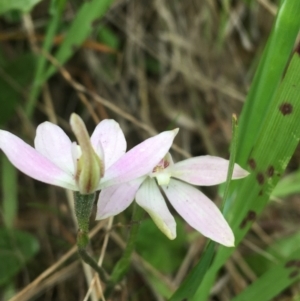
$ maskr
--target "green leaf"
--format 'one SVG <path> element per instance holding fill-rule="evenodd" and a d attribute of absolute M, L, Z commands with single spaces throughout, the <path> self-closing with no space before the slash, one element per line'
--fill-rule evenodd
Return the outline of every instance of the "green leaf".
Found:
<path fill-rule="evenodd" d="M 253 173 L 240 183 L 234 192 L 236 197 L 230 212 L 230 225 L 234 231 L 237 243 L 240 242 L 249 229 L 257 214 L 261 212 L 267 204 L 270 195 L 287 165 L 299 142 L 300 132 L 300 83 L 300 58 L 297 52 L 293 57 L 282 83 L 270 105 L 270 109 L 266 115 L 262 124 L 262 130 L 259 135 L 256 142 L 253 146 L 248 161 Z M 222 248 L 220 248 L 212 265 L 196 294 L 193 300 L 198 301 L 206 300 L 211 286 L 218 271 L 232 253 L 231 249 Z"/>
<path fill-rule="evenodd" d="M 287 196 L 291 194 L 295 194 L 300 192 L 300 170 L 297 171 L 292 173 L 282 179 L 275 188 L 272 194 L 273 196 L 278 197 L 283 197 Z"/>
<path fill-rule="evenodd" d="M 261 212 L 268 202 L 269 195 L 283 173 L 298 143 L 299 137 L 299 93 L 299 79 L 300 67 L 298 53 L 294 58 L 281 85 L 280 92 L 278 88 L 300 27 L 300 2 L 296 0 L 282 1 L 276 18 L 273 30 L 263 55 L 240 119 L 237 160 L 243 167 L 247 163 L 255 170 L 251 176 L 233 186 L 230 192 L 231 207 L 229 212 L 230 224 L 239 243 L 249 229 L 257 214 Z M 206 274 L 195 295 L 192 300 L 197 301 L 207 300 L 218 272 L 232 253 L 232 250 L 222 247 L 218 250 L 212 265 Z M 292 102 L 292 114 L 284 114 L 280 113 L 283 104 L 287 99 L 288 103 Z M 289 105 L 282 110 L 288 109 Z"/>
<path fill-rule="evenodd" d="M 59 48 L 54 56 L 58 62 L 62 65 L 69 60 L 85 40 L 91 33 L 93 29 L 93 22 L 104 15 L 114 0 L 90 0 L 92 1 L 87 1 L 82 4 L 79 11 L 72 22 L 70 27 L 66 32 L 65 37 Z M 40 92 L 40 88 L 47 79 L 57 72 L 57 68 L 52 65 L 46 67 L 46 60 L 42 55 L 39 59 L 35 75 L 33 88 L 30 95 L 26 108 L 26 114 L 30 117 L 33 113 L 38 96 Z M 52 46 L 52 42 L 61 21 L 61 16 L 66 4 L 66 0 L 52 0 L 50 11 L 52 18 L 47 28 L 47 34 L 43 46 L 43 50 L 49 52 Z"/>
<path fill-rule="evenodd" d="M 63 64 L 73 55 L 77 48 L 81 46 L 84 41 L 89 35 L 92 31 L 93 27 L 93 23 L 97 18 L 101 18 L 106 12 L 110 6 L 113 0 L 93 0 L 84 3 L 81 7 L 80 11 L 78 12 L 69 29 L 66 34 L 65 38 L 63 42 L 54 57 L 59 61 L 59 63 Z M 56 72 L 56 68 L 52 65 L 47 71 L 44 81 L 51 76 Z"/>
<path fill-rule="evenodd" d="M 205 275 L 212 261 L 214 255 L 214 251 L 216 243 L 212 241 L 210 241 L 207 246 L 200 260 L 196 266 L 192 270 L 187 277 L 180 286 L 178 290 L 173 294 L 169 301 L 175 301 L 190 300 L 194 296 L 196 288 L 198 287 Z"/>
<path fill-rule="evenodd" d="M 29 259 L 30 259 L 37 253 L 39 249 L 39 245 L 37 239 L 30 234 L 23 231 L 15 230 L 8 230 L 4 228 L 0 228 L 0 285 L 6 283 L 15 275 L 19 272 Z"/>
<path fill-rule="evenodd" d="M 264 251 L 265 255 L 261 255 L 256 253 L 252 255 L 247 256 L 245 259 L 246 261 L 257 275 L 261 275 L 267 271 L 267 270 L 276 266 L 276 264 L 284 259 L 286 259 L 293 253 L 299 250 L 300 242 L 300 233 L 296 233 L 292 235 L 278 240 L 277 240 Z"/>
<path fill-rule="evenodd" d="M 158 75 L 160 71 L 161 67 L 159 61 L 154 58 L 149 56 L 150 57 L 146 57 L 145 60 L 146 70 L 150 73 L 156 75 Z"/>
<path fill-rule="evenodd" d="M 53 40 L 56 34 L 61 23 L 61 17 L 64 10 L 66 4 L 66 0 L 52 0 L 49 10 L 49 14 L 52 16 L 47 26 L 46 34 L 45 39 L 43 43 L 43 51 L 50 52 L 53 46 Z M 28 100 L 26 106 L 25 111 L 28 117 L 31 117 L 34 111 L 37 99 L 39 95 L 42 86 L 44 82 L 45 75 L 45 71 L 47 66 L 47 59 L 42 55 L 40 55 L 37 60 L 35 72 L 32 89 L 30 91 Z"/>
<path fill-rule="evenodd" d="M 266 301 L 273 300 L 273 298 L 296 281 L 299 281 L 300 277 L 299 267 L 297 267 L 297 264 L 300 264 L 300 258 L 299 254 L 300 250 L 298 250 L 290 255 L 287 259 L 283 259 L 280 264 L 269 270 L 246 289 L 240 294 L 236 297 L 231 300 L 234 301 L 247 301 L 251 300 L 260 301 Z"/>
<path fill-rule="evenodd" d="M 108 46 L 113 49 L 119 49 L 120 43 L 119 37 L 108 27 L 106 26 L 102 26 L 99 30 L 98 34 L 99 36 L 99 40 Z"/>
<path fill-rule="evenodd" d="M 33 72 L 35 65 L 35 57 L 31 54 L 25 54 L 20 56 L 16 59 L 5 64 L 3 68 L 3 74 L 0 78 L 0 89 L 1 93 L 0 110 L 0 125 L 5 124 L 11 117 L 14 113 L 15 108 L 22 98 L 22 91 L 28 86 L 31 81 L 33 76 Z"/>
<path fill-rule="evenodd" d="M 113 286 L 121 280 L 125 275 L 131 263 L 131 258 L 132 252 L 133 252 L 136 245 L 136 241 L 140 225 L 140 221 L 144 213 L 143 208 L 139 207 L 135 202 L 133 208 L 132 220 L 133 226 L 132 224 L 127 242 L 127 244 L 122 256 L 119 261 L 118 261 L 114 267 L 111 277 L 112 286 Z M 111 287 L 107 287 L 107 291 L 110 291 Z"/>
<path fill-rule="evenodd" d="M 265 117 L 265 115 L 272 105 L 272 100 L 282 79 L 282 77 L 294 46 L 299 31 L 300 23 L 300 1 L 295 0 L 284 1 L 278 11 L 276 19 L 268 42 L 265 48 L 244 106 L 240 120 L 239 140 L 239 146 L 237 156 L 237 162 L 243 166 L 245 166 L 249 153 L 262 127 L 262 121 Z"/>
<path fill-rule="evenodd" d="M 3 210 L 3 219 L 4 223 L 7 228 L 12 229 L 17 212 L 18 203 L 17 192 L 18 194 L 17 178 L 17 174 L 16 169 L 9 161 L 6 156 L 2 155 L 2 176 L 3 198 L 2 204 Z"/>
<path fill-rule="evenodd" d="M 184 229 L 184 223 L 181 218 L 176 218 L 177 232 L 177 236 L 175 240 L 170 240 L 160 231 L 152 220 L 153 219 L 148 219 L 142 222 L 140 228 L 136 244 L 136 248 L 139 254 L 148 262 L 157 269 L 164 273 L 169 274 L 176 272 L 180 265 L 184 256 L 185 251 L 186 237 L 186 233 Z"/>
<path fill-rule="evenodd" d="M 29 12 L 35 5 L 41 1 L 42 0 L 0 0 L 0 14 L 3 14 L 11 10 L 19 10 L 23 12 Z"/>

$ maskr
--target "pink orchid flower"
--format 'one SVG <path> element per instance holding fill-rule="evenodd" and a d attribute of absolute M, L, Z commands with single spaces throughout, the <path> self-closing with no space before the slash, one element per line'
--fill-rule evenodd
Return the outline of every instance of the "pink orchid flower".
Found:
<path fill-rule="evenodd" d="M 229 161 L 218 157 L 206 156 L 197 157 L 185 160 L 174 164 L 169 152 L 152 170 L 149 174 L 141 177 L 135 177 L 135 180 L 119 185 L 109 187 L 102 190 L 99 197 L 98 204 L 97 215 L 96 219 L 103 219 L 117 214 L 127 208 L 135 198 L 137 203 L 149 214 L 158 227 L 168 238 L 173 239 L 176 237 L 176 223 L 165 202 L 162 191 L 175 209 L 190 225 L 205 236 L 217 242 L 226 246 L 234 246 L 234 236 L 232 231 L 222 214 L 215 204 L 201 192 L 190 184 L 206 186 L 219 184 L 226 181 L 228 167 Z M 248 172 L 241 168 L 239 165 L 235 164 L 232 179 L 239 179 L 248 175 Z"/>
<path fill-rule="evenodd" d="M 171 146 L 178 130 L 167 131 L 146 140 L 126 153 L 126 141 L 124 135 L 117 122 L 113 120 L 104 120 L 97 125 L 91 137 L 89 137 L 85 125 L 78 115 L 72 114 L 70 120 L 71 127 L 79 143 L 72 142 L 62 129 L 58 126 L 49 122 L 44 122 L 38 126 L 33 148 L 16 136 L 4 130 L 0 130 L 0 148 L 14 166 L 27 175 L 42 182 L 58 186 L 85 194 L 90 194 L 104 187 L 118 184 L 133 180 L 150 172 L 153 166 L 158 163 Z"/>

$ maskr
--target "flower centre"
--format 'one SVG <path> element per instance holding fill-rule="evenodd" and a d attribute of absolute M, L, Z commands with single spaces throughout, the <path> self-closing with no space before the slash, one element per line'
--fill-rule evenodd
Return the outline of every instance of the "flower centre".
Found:
<path fill-rule="evenodd" d="M 171 175 L 168 171 L 164 170 L 170 165 L 170 163 L 166 158 L 163 158 L 153 170 L 151 175 L 149 176 L 152 178 L 156 177 L 155 178 L 157 179 L 157 183 L 161 186 L 165 186 L 169 184 L 171 176 Z"/>
<path fill-rule="evenodd" d="M 152 172 L 154 173 L 156 172 L 160 172 L 162 171 L 170 165 L 170 164 L 164 157 L 158 164 L 156 167 L 155 166 Z"/>

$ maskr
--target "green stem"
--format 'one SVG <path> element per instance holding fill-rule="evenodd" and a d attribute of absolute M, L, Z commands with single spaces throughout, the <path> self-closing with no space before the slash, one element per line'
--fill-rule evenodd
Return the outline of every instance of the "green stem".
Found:
<path fill-rule="evenodd" d="M 95 198 L 95 193 L 86 195 L 80 194 L 79 192 L 75 192 L 74 195 L 75 208 L 75 212 L 77 219 L 79 232 L 82 232 L 82 236 L 84 234 L 88 234 L 89 230 L 89 222 L 90 216 L 92 211 Z M 87 243 L 86 245 L 83 245 L 83 247 L 86 247 Z M 88 241 L 88 236 L 87 239 Z"/>
<path fill-rule="evenodd" d="M 74 192 L 75 212 L 77 218 L 78 226 L 77 240 L 78 253 L 83 261 L 89 265 L 98 273 L 100 277 L 104 282 L 108 281 L 104 271 L 97 263 L 87 252 L 86 248 L 89 242 L 89 238 L 88 234 L 89 230 L 89 221 L 92 210 L 95 197 L 95 193 L 87 195 L 83 195 L 78 192 Z"/>
<path fill-rule="evenodd" d="M 108 279 L 103 268 L 99 266 L 97 262 L 87 253 L 86 249 L 78 247 L 78 253 L 82 260 L 87 264 L 93 268 L 98 274 L 100 278 L 103 282 L 108 283 Z"/>
<path fill-rule="evenodd" d="M 235 163 L 236 157 L 237 147 L 238 131 L 238 127 L 237 118 L 235 114 L 233 114 L 232 119 L 232 139 L 230 147 L 230 156 L 229 165 L 228 169 L 227 176 L 223 198 L 221 206 L 221 211 L 225 214 L 224 210 L 226 209 L 225 204 L 228 208 L 232 200 L 228 200 L 230 185 L 232 178 Z"/>
<path fill-rule="evenodd" d="M 132 218 L 132 227 L 131 227 L 127 245 L 122 256 L 115 266 L 112 273 L 111 278 L 111 283 L 108 285 L 105 293 L 106 297 L 110 295 L 112 292 L 115 285 L 123 278 L 127 271 L 130 265 L 132 252 L 134 251 L 139 228 L 140 227 L 140 223 L 139 223 L 144 213 L 142 209 L 135 203 L 134 206 Z"/>

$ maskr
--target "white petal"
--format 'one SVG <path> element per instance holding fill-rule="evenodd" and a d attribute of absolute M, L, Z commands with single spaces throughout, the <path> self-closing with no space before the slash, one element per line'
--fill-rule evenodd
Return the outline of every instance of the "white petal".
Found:
<path fill-rule="evenodd" d="M 144 181 L 145 177 L 141 177 L 141 178 L 130 181 L 123 184 L 113 186 L 103 189 L 100 193 L 97 206 L 97 211 L 96 220 L 104 219 L 111 216 L 114 216 L 123 211 L 131 204 L 135 197 L 137 191 L 143 181 Z"/>
<path fill-rule="evenodd" d="M 214 203 L 196 188 L 188 184 L 172 179 L 168 186 L 163 186 L 162 188 L 171 203 L 178 213 L 194 228 L 205 236 L 210 238 L 215 241 L 226 246 L 234 246 L 234 236 L 232 231 L 227 222 L 220 211 Z"/>
<path fill-rule="evenodd" d="M 153 169 L 160 161 L 166 154 L 171 146 L 174 139 L 179 129 L 175 129 L 175 130 L 163 132 L 153 137 L 146 140 L 135 147 L 129 151 L 107 170 L 106 171 L 104 177 L 101 181 L 102 188 L 126 182 L 145 175 L 149 174 Z"/>
<path fill-rule="evenodd" d="M 172 173 L 172 177 L 177 178 L 194 185 L 208 186 L 222 183 L 226 181 L 227 173 L 228 171 L 229 161 L 222 158 L 210 156 L 199 156 L 201 157 L 196 157 L 179 162 L 169 167 L 168 171 Z M 235 164 L 232 179 L 239 179 L 247 176 L 249 173 L 237 164 Z"/>
<path fill-rule="evenodd" d="M 16 136 L 6 131 L 0 130 L 0 148 L 6 155 L 12 164 L 21 171 L 27 175 L 33 178 L 42 182 L 50 184 L 55 185 L 68 189 L 74 190 L 78 190 L 74 180 L 72 176 L 61 169 L 48 159 L 41 154 L 35 149 L 26 143 Z"/>
<path fill-rule="evenodd" d="M 174 218 L 171 214 L 159 189 L 157 185 L 154 180 L 148 177 L 143 183 L 138 191 L 136 195 L 136 201 L 151 217 L 159 229 L 170 239 L 176 238 L 176 223 Z"/>
<path fill-rule="evenodd" d="M 98 154 L 100 158 L 102 158 L 102 154 L 98 152 L 99 148 L 99 142 L 100 142 L 104 152 L 104 165 L 106 170 L 109 167 L 119 159 L 125 153 L 126 149 L 126 141 L 123 132 L 120 127 L 118 123 L 113 120 L 108 120 L 108 119 L 100 122 L 95 129 L 91 137 L 91 142 L 95 150 Z"/>
<path fill-rule="evenodd" d="M 74 167 L 72 155 L 72 142 L 62 129 L 58 126 L 49 122 L 44 122 L 37 127 L 36 135 L 34 143 L 37 151 L 47 158 L 57 166 L 66 172 L 71 173 L 69 174 L 74 175 Z"/>

